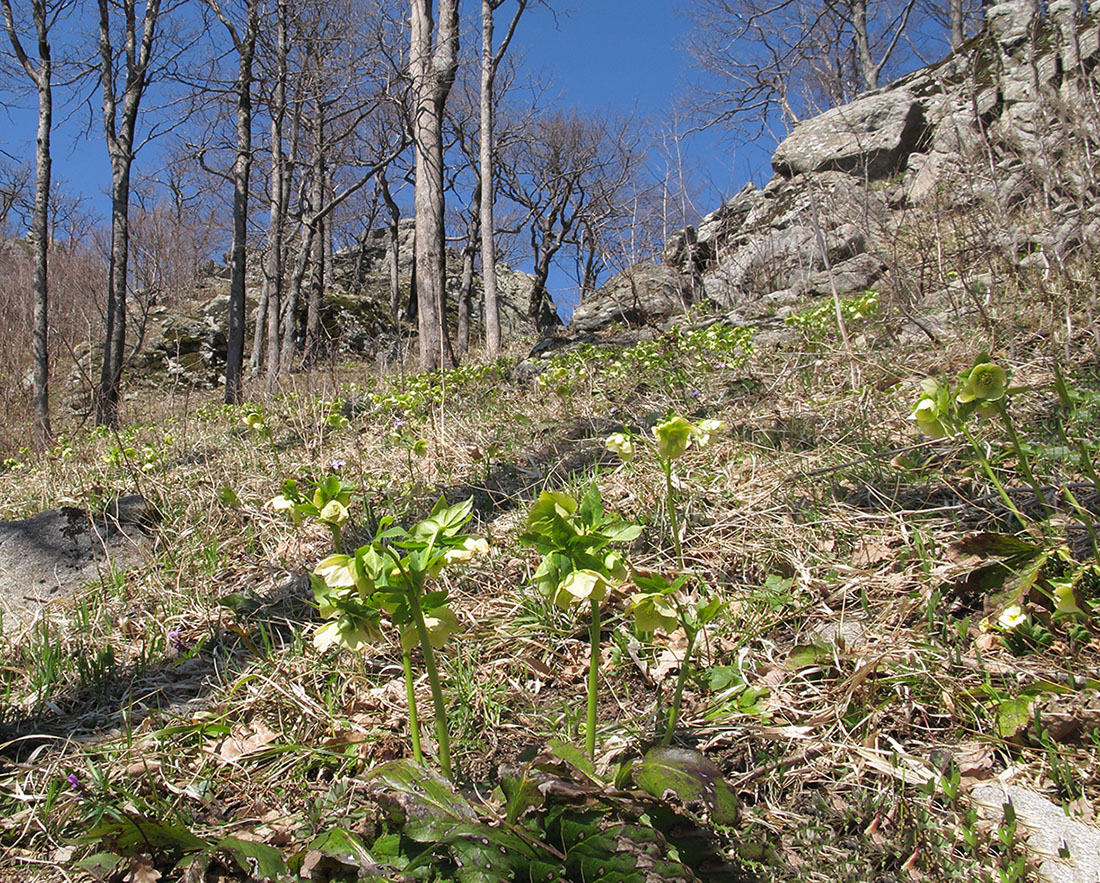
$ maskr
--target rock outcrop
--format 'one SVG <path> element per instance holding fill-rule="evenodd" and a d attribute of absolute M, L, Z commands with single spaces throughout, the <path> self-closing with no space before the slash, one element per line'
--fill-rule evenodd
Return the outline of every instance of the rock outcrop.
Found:
<path fill-rule="evenodd" d="M 762 188 L 749 184 L 698 223 L 671 236 L 661 258 L 679 279 L 667 282 L 669 290 L 701 291 L 716 305 L 740 317 L 769 316 L 798 308 L 799 299 L 836 293 L 843 296 L 874 288 L 910 304 L 972 282 L 974 273 L 990 274 L 993 260 L 1005 273 L 1042 271 L 1100 243 L 1100 170 L 1092 159 L 1100 150 L 1100 85 L 1092 70 L 1100 63 L 1100 16 L 1080 21 L 1070 0 L 1053 0 L 1043 19 L 1031 0 L 1006 0 L 986 7 L 988 27 L 949 58 L 795 126 L 773 153 L 774 177 Z M 646 316 L 614 308 L 623 298 L 610 285 L 578 310 L 571 329 L 589 334 L 609 325 L 669 321 L 663 300 Z M 955 223 L 945 241 L 959 243 L 955 254 L 922 254 L 921 240 L 944 242 L 943 223 Z"/>

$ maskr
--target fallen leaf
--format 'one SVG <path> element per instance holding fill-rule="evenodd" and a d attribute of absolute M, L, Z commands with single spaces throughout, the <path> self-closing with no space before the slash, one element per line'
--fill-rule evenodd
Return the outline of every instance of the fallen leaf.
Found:
<path fill-rule="evenodd" d="M 213 751 L 222 761 L 232 763 L 248 755 L 262 750 L 279 738 L 278 734 L 271 730 L 262 719 L 254 721 L 251 725 L 234 727 L 231 733 L 214 744 Z"/>

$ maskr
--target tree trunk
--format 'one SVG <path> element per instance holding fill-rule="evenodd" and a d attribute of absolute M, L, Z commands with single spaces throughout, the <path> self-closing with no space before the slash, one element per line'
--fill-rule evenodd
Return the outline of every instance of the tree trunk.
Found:
<path fill-rule="evenodd" d="M 231 276 L 227 338 L 227 360 L 225 376 L 225 404 L 241 404 L 243 397 L 244 330 L 246 318 L 246 278 L 248 202 L 250 173 L 252 157 L 251 131 L 252 121 L 251 89 L 252 85 L 252 68 L 258 25 L 258 0 L 248 0 L 248 21 L 244 38 L 238 39 L 234 29 L 227 23 L 239 55 L 239 70 L 235 89 L 237 100 L 237 119 L 236 123 L 237 153 L 234 169 L 233 232 L 231 259 Z"/>
<path fill-rule="evenodd" d="M 266 350 L 267 359 L 265 385 L 267 394 L 272 396 L 277 390 L 281 357 L 279 319 L 282 306 L 284 205 L 286 186 L 286 166 L 283 154 L 283 128 L 287 106 L 286 99 L 287 73 L 287 9 L 285 0 L 279 0 L 277 7 L 277 73 L 271 113 L 271 192 L 268 251 L 265 273 L 268 288 Z"/>
<path fill-rule="evenodd" d="M 480 214 L 484 317 L 486 350 L 491 359 L 501 351 L 501 334 L 495 252 L 494 181 L 493 153 L 494 147 L 494 89 L 496 68 L 493 48 L 494 36 L 494 0 L 482 0 L 482 34 L 480 100 L 480 131 L 479 158 L 481 186 Z"/>
<path fill-rule="evenodd" d="M 383 171 L 378 176 L 379 191 L 390 215 L 390 222 L 387 226 L 388 244 L 387 254 L 389 277 L 390 309 L 391 318 L 396 326 L 402 320 L 400 305 L 400 273 L 399 232 L 400 210 L 389 189 L 388 181 Z"/>
<path fill-rule="evenodd" d="M 859 74 L 862 80 L 864 90 L 872 90 L 877 88 L 878 70 L 871 52 L 870 38 L 868 30 L 867 11 L 867 0 L 850 0 L 850 6 L 854 40 L 856 52 L 856 61 L 859 67 Z"/>
<path fill-rule="evenodd" d="M 438 29 L 432 19 L 432 0 L 411 0 L 410 68 L 416 105 L 413 127 L 416 169 L 414 199 L 416 236 L 415 242 L 420 364 L 422 370 L 453 366 L 455 362 L 446 321 L 444 191 L 442 131 L 444 108 L 457 71 L 458 34 L 458 0 L 438 0 Z"/>
<path fill-rule="evenodd" d="M 34 262 L 32 299 L 33 305 L 32 348 L 33 370 L 32 376 L 33 440 L 36 449 L 45 450 L 52 438 L 49 412 L 48 293 L 48 261 L 50 242 L 50 214 L 52 103 L 52 65 L 49 32 L 51 19 L 46 0 L 33 0 L 31 5 L 38 50 L 37 65 L 26 54 L 17 32 L 9 0 L 1 0 L 6 31 L 17 60 L 36 87 L 39 107 L 36 141 L 36 176 L 32 223 Z"/>
<path fill-rule="evenodd" d="M 39 72 L 38 81 L 39 115 L 36 142 L 36 179 L 33 221 L 35 261 L 33 282 L 34 292 L 33 327 L 33 383 L 34 445 L 40 450 L 46 449 L 52 437 L 49 406 L 48 302 L 49 203 L 51 182 L 52 70 L 44 0 L 35 0 L 34 12 L 39 38 Z"/>
<path fill-rule="evenodd" d="M 136 0 L 123 0 L 122 5 L 125 22 L 124 80 L 121 119 L 118 114 L 110 12 L 113 5 L 107 0 L 98 0 L 100 19 L 99 45 L 101 57 L 100 73 L 103 96 L 104 131 L 112 167 L 112 234 L 107 299 L 107 324 L 95 419 L 99 425 L 117 426 L 121 393 L 121 377 L 125 355 L 127 264 L 129 241 L 128 212 L 131 168 L 134 156 L 134 134 L 141 101 L 148 83 L 149 67 L 161 0 L 148 0 L 142 21 L 142 31 L 139 50 L 137 30 Z"/>
<path fill-rule="evenodd" d="M 965 39 L 964 22 L 964 13 L 962 0 L 949 0 L 949 13 L 951 36 L 951 46 L 952 50 L 956 50 L 961 46 Z"/>
<path fill-rule="evenodd" d="M 304 357 L 306 365 L 313 365 L 320 356 L 321 344 L 321 311 L 326 272 L 325 251 L 325 229 L 330 225 L 323 219 L 312 224 L 312 264 L 309 289 Z M 324 106 L 318 97 L 316 104 L 316 117 L 314 123 L 314 149 L 310 213 L 316 215 L 321 210 L 325 200 L 325 188 L 326 172 L 324 158 Z"/>
<path fill-rule="evenodd" d="M 482 22 L 479 167 L 481 188 L 480 217 L 484 315 L 486 348 L 489 356 L 494 357 L 500 353 L 502 343 L 499 310 L 499 295 L 496 269 L 494 208 L 495 190 L 494 142 L 495 138 L 495 76 L 501 60 L 515 32 L 516 26 L 526 7 L 528 0 L 518 0 L 517 7 L 506 36 L 498 50 L 494 52 L 494 12 L 505 0 L 482 0 L 481 11 Z"/>

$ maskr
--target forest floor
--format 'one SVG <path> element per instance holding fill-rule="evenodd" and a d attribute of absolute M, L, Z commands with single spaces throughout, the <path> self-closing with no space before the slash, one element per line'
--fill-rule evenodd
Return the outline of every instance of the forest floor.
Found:
<path fill-rule="evenodd" d="M 1056 880 L 1051 864 L 1075 868 L 1077 846 L 1039 844 L 1051 817 L 1091 831 L 1100 794 L 1100 589 L 1093 522 L 1100 509 L 1093 464 L 1100 420 L 1100 360 L 1091 330 L 1064 341 L 1038 327 L 965 325 L 947 343 L 899 344 L 888 311 L 856 326 L 852 359 L 826 322 L 789 351 L 757 352 L 718 325 L 628 348 L 591 348 L 552 357 L 538 379 L 518 380 L 521 354 L 439 375 L 382 374 L 349 364 L 291 377 L 282 394 L 260 406 L 223 407 L 216 392 L 137 388 L 119 432 L 73 431 L 49 455 L 9 459 L 0 475 L 0 517 L 10 521 L 58 504 L 98 509 L 118 495 L 141 493 L 160 512 L 145 565 L 109 574 L 23 623 L 4 622 L 0 646 L 0 880 L 218 880 L 311 879 L 892 881 L 896 880 Z M 427 517 L 438 498 L 473 501 L 468 533 L 489 539 L 489 556 L 444 570 L 429 588 L 446 591 L 460 628 L 436 653 L 447 710 L 454 787 L 441 778 L 432 689 L 419 649 L 411 653 L 426 771 L 412 765 L 406 678 L 392 623 L 358 652 L 312 643 L 321 620 L 308 574 L 334 550 L 330 527 L 307 515 L 299 525 L 271 503 L 293 478 L 306 499 L 330 475 L 352 487 L 344 545 L 369 544 L 386 515 L 405 528 Z M 532 507 L 546 489 L 581 500 L 595 486 L 606 512 L 642 530 L 616 547 L 634 576 L 611 584 L 600 613 L 595 757 L 584 755 L 590 651 L 589 605 L 557 606 L 535 588 L 540 553 L 522 541 Z M 689 617 L 714 600 L 693 648 L 670 755 L 659 746 L 688 643 L 683 630 L 639 632 L 630 601 L 655 576 L 684 579 L 674 602 Z M 1009 372 L 1001 415 L 968 415 L 957 399 L 980 349 Z M 911 416 L 929 376 L 940 379 L 953 423 L 939 440 L 922 435 Z M 684 454 L 662 461 L 652 430 L 675 413 L 697 425 Z M 665 762 L 702 793 L 647 783 L 644 771 Z M 615 431 L 632 435 L 636 453 L 628 463 L 605 445 Z M 1022 794 L 1055 813 L 1039 824 Z M 722 421 L 706 439 L 700 421 Z"/>

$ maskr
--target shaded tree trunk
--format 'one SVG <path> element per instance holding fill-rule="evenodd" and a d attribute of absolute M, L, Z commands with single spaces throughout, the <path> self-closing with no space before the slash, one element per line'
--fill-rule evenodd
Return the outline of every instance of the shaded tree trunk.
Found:
<path fill-rule="evenodd" d="M 422 370 L 453 366 L 455 361 L 446 321 L 444 194 L 444 157 L 442 137 L 444 108 L 456 75 L 458 48 L 458 0 L 438 0 L 438 24 L 433 20 L 433 0 L 411 0 L 411 37 L 409 65 L 416 105 L 413 126 L 416 170 L 414 199 L 416 232 L 415 243 L 420 365 Z"/>
<path fill-rule="evenodd" d="M 244 333 L 246 305 L 246 284 L 248 199 L 252 154 L 252 70 L 259 25 L 259 0 L 248 0 L 245 32 L 241 35 L 218 5 L 217 0 L 208 0 L 229 34 L 239 57 L 238 74 L 234 89 L 237 101 L 236 126 L 236 158 L 233 171 L 234 192 L 233 205 L 233 232 L 227 338 L 227 356 L 224 400 L 226 404 L 240 404 L 243 398 Z M 259 346 L 261 335 L 257 335 L 255 346 Z"/>
<path fill-rule="evenodd" d="M 266 340 L 266 373 L 265 384 L 268 395 L 274 394 L 277 389 L 281 356 L 280 347 L 280 314 L 282 306 L 284 206 L 287 188 L 285 159 L 283 155 L 283 129 L 287 106 L 286 100 L 288 43 L 287 38 L 287 8 L 285 0 L 278 0 L 276 31 L 277 68 L 271 114 L 271 194 L 267 260 L 265 270 L 267 291 Z"/>
<path fill-rule="evenodd" d="M 127 269 L 129 242 L 129 208 L 131 168 L 134 156 L 134 134 L 141 101 L 148 83 L 150 63 L 160 9 L 160 0 L 147 0 L 141 22 L 140 43 L 137 27 L 137 0 L 123 0 L 116 5 L 109 0 L 98 0 L 100 65 L 105 136 L 112 169 L 111 201 L 112 205 L 111 244 L 108 279 L 105 344 L 96 407 L 96 423 L 102 425 L 117 426 L 121 393 L 121 378 L 125 356 Z M 122 109 L 119 115 L 114 48 L 111 31 L 111 8 L 122 8 L 125 25 L 124 29 Z"/>
<path fill-rule="evenodd" d="M 50 240 L 50 195 L 52 159 L 50 142 L 52 127 L 52 61 L 49 34 L 50 22 L 47 0 L 32 0 L 32 13 L 37 41 L 38 58 L 36 64 L 28 57 L 18 36 L 9 0 L 1 0 L 6 30 L 18 62 L 36 86 L 39 109 L 36 139 L 36 174 L 32 224 L 34 244 L 32 354 L 33 363 L 32 388 L 34 430 L 33 437 L 35 449 L 44 450 L 51 441 L 49 398 L 48 309 L 48 260 Z"/>

